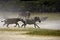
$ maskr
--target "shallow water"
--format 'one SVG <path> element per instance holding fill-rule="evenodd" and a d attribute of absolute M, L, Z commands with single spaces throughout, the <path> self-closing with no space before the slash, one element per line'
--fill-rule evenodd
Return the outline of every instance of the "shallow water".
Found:
<path fill-rule="evenodd" d="M 50 21 L 46 21 L 39 24 L 39 25 L 41 28 L 52 29 L 60 29 L 60 20 L 54 20 Z"/>
<path fill-rule="evenodd" d="M 56 29 L 60 30 L 60 20 L 52 20 L 48 21 L 44 21 L 40 23 L 37 22 L 37 24 L 40 28 L 49 29 Z M 3 27 L 2 27 L 4 23 L 5 22 L 0 22 L 0 28 L 2 28 L 6 27 L 6 25 Z M 27 29 L 29 27 L 33 27 L 34 29 L 34 25 L 33 24 L 31 25 L 26 25 Z M 11 27 L 15 26 L 15 24 L 10 24 L 9 27 Z M 22 23 L 23 22 L 18 22 L 21 27 Z"/>

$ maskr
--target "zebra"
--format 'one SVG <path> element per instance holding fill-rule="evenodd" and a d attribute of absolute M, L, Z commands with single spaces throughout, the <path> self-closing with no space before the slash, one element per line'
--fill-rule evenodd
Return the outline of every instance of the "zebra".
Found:
<path fill-rule="evenodd" d="M 8 18 L 0 22 L 4 22 L 3 26 L 7 24 L 7 28 L 9 24 L 16 24 L 15 28 L 18 24 L 18 28 L 19 26 L 18 22 L 21 21 L 21 18 Z"/>
<path fill-rule="evenodd" d="M 34 24 L 35 29 L 37 25 L 38 28 L 41 28 L 36 24 L 37 20 L 39 22 L 41 22 L 40 18 L 39 17 L 35 17 L 31 19 L 26 19 L 20 20 L 24 23 L 21 25 L 21 29 L 23 25 L 25 29 L 25 26 L 28 24 Z"/>
<path fill-rule="evenodd" d="M 19 17 L 26 18 L 30 18 L 31 13 L 28 11 L 24 11 L 26 12 L 21 12 L 19 13 Z"/>

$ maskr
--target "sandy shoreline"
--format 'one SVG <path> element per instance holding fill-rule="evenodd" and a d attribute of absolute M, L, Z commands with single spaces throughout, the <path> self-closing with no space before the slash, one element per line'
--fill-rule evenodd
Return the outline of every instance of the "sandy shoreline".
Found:
<path fill-rule="evenodd" d="M 56 37 L 54 36 L 55 37 L 51 36 L 33 36 L 25 35 L 19 34 L 22 32 L 0 32 L 0 40 L 60 40 L 60 37 Z"/>

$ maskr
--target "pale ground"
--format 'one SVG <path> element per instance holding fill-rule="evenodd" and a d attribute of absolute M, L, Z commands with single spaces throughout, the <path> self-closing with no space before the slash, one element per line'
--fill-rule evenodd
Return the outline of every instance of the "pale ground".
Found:
<path fill-rule="evenodd" d="M 49 20 L 51 21 L 47 20 L 49 21 L 42 21 L 41 23 L 37 22 L 37 25 L 42 29 L 49 29 L 60 30 L 60 20 L 51 20 L 53 21 Z M 6 25 L 3 27 L 4 22 L 0 22 L 0 28 L 6 28 Z M 33 24 L 31 25 L 26 25 L 26 28 L 32 28 L 33 27 L 34 29 L 34 25 Z M 15 24 L 11 24 L 10 23 L 9 28 L 14 28 Z M 22 23 L 22 22 L 18 22 L 20 25 L 21 27 Z M 18 29 L 18 26 L 17 27 Z"/>
<path fill-rule="evenodd" d="M 0 32 L 0 40 L 60 40 L 60 37 L 57 37 L 53 36 L 55 37 L 47 36 L 35 36 L 23 35 L 19 32 Z"/>
<path fill-rule="evenodd" d="M 60 40 L 60 37 L 57 37 L 53 36 L 55 37 L 49 36 L 32 36 L 26 35 L 22 35 L 20 31 L 20 33 L 18 32 L 0 32 L 0 40 Z M 55 20 L 51 21 L 47 21 L 40 23 L 36 23 L 41 27 L 39 28 L 43 28 L 46 29 L 44 28 L 49 29 L 59 29 L 60 31 L 60 20 L 54 21 Z M 27 25 L 26 28 L 31 27 L 35 28 L 34 27 L 33 25 L 32 25 Z M 1 26 L 4 24 L 2 23 L 0 23 L 0 28 L 5 28 Z M 13 25 L 8 26 L 11 27 L 15 28 L 13 26 Z"/>

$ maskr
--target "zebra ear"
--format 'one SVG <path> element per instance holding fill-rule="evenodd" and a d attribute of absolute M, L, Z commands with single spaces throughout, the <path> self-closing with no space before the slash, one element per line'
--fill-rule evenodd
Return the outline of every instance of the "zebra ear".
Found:
<path fill-rule="evenodd" d="M 39 20 L 43 21 L 47 20 L 48 17 L 43 17 Z"/>

